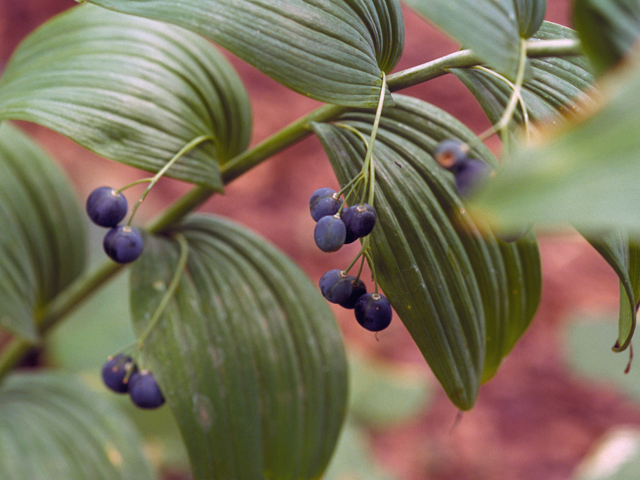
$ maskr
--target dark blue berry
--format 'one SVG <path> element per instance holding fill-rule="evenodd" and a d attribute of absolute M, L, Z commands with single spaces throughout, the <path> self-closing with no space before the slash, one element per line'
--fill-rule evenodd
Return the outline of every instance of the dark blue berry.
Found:
<path fill-rule="evenodd" d="M 141 235 L 135 228 L 128 226 L 118 226 L 110 229 L 105 236 L 103 242 L 103 246 L 106 254 L 113 260 L 118 263 L 128 263 L 137 259 L 142 254 L 144 243 Z"/>
<path fill-rule="evenodd" d="M 329 188 L 322 188 L 317 190 L 311 195 L 309 203 L 310 211 L 312 218 L 317 222 L 323 217 L 329 215 L 333 215 L 337 213 L 340 207 L 341 202 L 339 200 L 336 192 Z"/>
<path fill-rule="evenodd" d="M 165 403 L 165 399 L 159 387 L 152 374 L 147 371 L 143 371 L 132 375 L 129 381 L 129 394 L 132 401 L 136 406 L 145 409 L 154 409 L 159 407 Z"/>
<path fill-rule="evenodd" d="M 458 140 L 448 139 L 439 143 L 434 150 L 434 157 L 437 163 L 447 170 L 455 171 L 460 165 L 463 162 L 467 159 L 467 150 L 464 144 Z"/>
<path fill-rule="evenodd" d="M 454 174 L 456 187 L 458 191 L 459 196 L 463 198 L 469 198 L 477 189 L 489 176 L 491 171 L 491 167 L 482 161 L 477 159 L 467 159 L 459 165 Z"/>
<path fill-rule="evenodd" d="M 109 358 L 102 368 L 102 377 L 106 386 L 113 391 L 119 393 L 125 393 L 128 391 L 129 383 L 125 380 L 127 373 L 131 370 L 136 373 L 137 367 L 132 363 L 133 361 L 131 357 L 122 355 L 117 355 L 117 356 Z"/>
<path fill-rule="evenodd" d="M 86 205 L 86 210 L 89 217 L 93 223 L 103 227 L 115 227 L 126 215 L 128 208 L 128 204 L 126 199 L 122 193 L 118 193 L 111 187 L 104 186 L 96 189 L 89 195 Z"/>
<path fill-rule="evenodd" d="M 358 300 L 365 294 L 368 292 L 366 286 L 362 280 L 353 276 L 348 276 L 352 287 L 351 294 L 348 299 L 343 302 L 340 302 L 339 305 L 344 308 L 353 309 Z"/>
<path fill-rule="evenodd" d="M 324 252 L 334 252 L 338 250 L 343 246 L 346 236 L 346 228 L 344 222 L 336 215 L 322 217 L 317 223 L 314 232 L 314 239 L 317 246 Z"/>
<path fill-rule="evenodd" d="M 355 305 L 355 315 L 359 324 L 367 330 L 376 332 L 384 329 L 388 327 L 392 318 L 392 309 L 387 299 L 382 295 L 375 293 L 368 293 L 361 296 Z"/>
<path fill-rule="evenodd" d="M 377 215 L 374 208 L 370 205 L 365 203 L 343 209 L 341 217 L 347 229 L 347 236 L 344 243 L 351 243 L 349 240 L 366 237 L 373 229 L 377 219 Z"/>
<path fill-rule="evenodd" d="M 331 303 L 339 304 L 348 300 L 352 292 L 352 287 L 351 280 L 347 274 L 338 269 L 334 269 L 327 272 L 320 278 L 319 285 L 322 295 Z"/>

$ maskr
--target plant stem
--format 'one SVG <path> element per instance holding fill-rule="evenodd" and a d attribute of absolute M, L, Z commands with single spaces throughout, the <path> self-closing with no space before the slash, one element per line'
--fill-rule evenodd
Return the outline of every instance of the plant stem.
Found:
<path fill-rule="evenodd" d="M 221 166 L 221 175 L 225 185 L 229 183 L 268 158 L 310 135 L 309 123 L 331 121 L 351 108 L 337 105 L 325 105 L 313 111 L 282 129 L 254 147 L 240 154 Z M 123 268 L 123 265 L 105 261 L 102 265 L 80 276 L 47 305 L 43 314 L 35 319 L 42 335 L 72 311 Z M 419 84 L 446 74 L 450 68 L 475 66 L 482 62 L 469 50 L 462 50 L 423 64 L 388 76 L 387 84 L 390 91 L 397 91 Z M 195 187 L 175 202 L 145 227 L 151 233 L 161 232 L 177 222 L 207 200 L 216 191 L 203 187 Z M 581 54 L 578 40 L 541 40 L 527 42 L 528 57 L 557 56 L 571 56 Z M 0 380 L 17 365 L 33 345 L 17 337 L 13 337 L 0 351 Z"/>

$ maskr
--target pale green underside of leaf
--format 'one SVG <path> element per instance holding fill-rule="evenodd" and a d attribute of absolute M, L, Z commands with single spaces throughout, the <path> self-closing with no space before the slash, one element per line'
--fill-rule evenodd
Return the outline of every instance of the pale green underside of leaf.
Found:
<path fill-rule="evenodd" d="M 616 64 L 627 54 L 640 35 L 640 3 L 636 0 L 575 0 L 573 7 L 573 22 L 580 38 L 582 47 L 597 73 L 602 73 Z"/>
<path fill-rule="evenodd" d="M 144 357 L 159 382 L 182 432 L 196 479 L 317 479 L 325 469 L 335 445 L 345 415 L 347 396 L 347 365 L 341 337 L 330 309 L 318 290 L 295 264 L 263 239 L 231 222 L 211 216 L 198 215 L 189 218 L 171 234 L 184 234 L 189 246 L 187 271 L 182 275 L 178 288 L 145 345 Z M 140 334 L 159 302 L 176 268 L 179 247 L 175 242 L 165 238 L 149 237 L 143 255 L 131 268 L 131 300 L 135 331 Z"/>
<path fill-rule="evenodd" d="M 402 51 L 404 40 L 404 26 L 399 0 L 290 0 L 286 2 L 261 0 L 88 0 L 98 5 L 124 12 L 174 23 L 199 33 L 217 43 L 289 88 L 318 100 L 337 104 L 375 106 L 380 95 L 381 71 L 388 72 L 396 65 Z"/>
<path fill-rule="evenodd" d="M 157 172 L 187 143 L 202 135 L 210 135 L 214 140 L 203 143 L 180 159 L 166 175 L 215 189 L 223 189 L 218 166 L 247 148 L 251 133 L 250 105 L 240 80 L 221 54 L 208 42 L 198 35 L 168 24 L 113 12 L 89 5 L 81 5 L 71 9 L 48 22 L 31 34 L 16 50 L 0 80 L 0 119 L 19 119 L 38 123 L 59 132 L 100 155 L 148 171 Z"/>
<path fill-rule="evenodd" d="M 518 64 L 520 39 L 519 29 L 513 0 L 405 0 L 405 2 L 430 21 L 460 42 L 466 48 L 470 48 L 485 63 L 511 80 L 515 79 Z"/>
<path fill-rule="evenodd" d="M 54 479 L 77 480 L 97 479 L 108 480 L 152 480 L 154 476 L 142 453 L 142 440 L 126 416 L 99 395 L 74 377 L 55 373 L 13 375 L 6 380 L 0 389 L 0 464 L 2 468 L 2 478 L 8 480 L 49 480 Z"/>
<path fill-rule="evenodd" d="M 396 107 L 384 110 L 374 150 L 376 173 L 375 206 L 379 220 L 371 236 L 373 259 L 379 284 L 413 337 L 431 368 L 453 402 L 463 410 L 473 406 L 480 382 L 493 376 L 501 361 L 531 321 L 540 297 L 540 269 L 537 245 L 532 234 L 511 245 L 498 240 L 471 221 L 456 192 L 450 175 L 438 166 L 430 154 L 442 139 L 455 138 L 471 142 L 476 137 L 466 127 L 445 112 L 421 101 L 394 94 Z M 365 149 L 362 140 L 350 131 L 328 124 L 313 124 L 314 129 L 325 149 L 341 184 L 345 184 L 360 171 Z M 339 120 L 369 136 L 374 113 L 360 111 L 346 114 Z M 495 160 L 483 145 L 476 142 L 471 154 L 495 164 Z"/>
<path fill-rule="evenodd" d="M 71 184 L 49 156 L 18 129 L 5 122 L 0 124 L 0 217 L 3 226 L 0 230 L 0 327 L 31 341 L 35 341 L 38 336 L 35 321 L 36 311 L 73 281 L 83 271 L 86 257 L 84 221 Z"/>

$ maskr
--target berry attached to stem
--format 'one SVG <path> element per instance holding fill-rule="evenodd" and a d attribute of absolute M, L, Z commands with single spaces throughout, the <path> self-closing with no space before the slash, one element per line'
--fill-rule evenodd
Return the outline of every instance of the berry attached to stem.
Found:
<path fill-rule="evenodd" d="M 321 218 L 317 223 L 314 232 L 314 239 L 317 246 L 324 252 L 334 252 L 338 250 L 344 245 L 346 237 L 346 226 L 339 216 L 335 215 L 329 216 L 329 215 Z"/>
<path fill-rule="evenodd" d="M 320 290 L 323 296 L 331 303 L 339 304 L 348 300 L 352 292 L 352 287 L 351 280 L 346 273 L 338 269 L 334 269 L 327 272 L 320 278 L 319 283 Z"/>
<path fill-rule="evenodd" d="M 357 302 L 363 295 L 367 293 L 367 288 L 363 281 L 359 278 L 349 275 L 347 278 L 350 280 L 352 288 L 351 291 L 351 295 L 344 301 L 339 303 L 340 306 L 347 309 L 354 309 Z"/>
<path fill-rule="evenodd" d="M 355 305 L 354 311 L 356 319 L 361 326 L 369 331 L 378 332 L 388 327 L 392 318 L 392 310 L 387 298 L 378 293 L 368 293 L 361 296 Z"/>
<path fill-rule="evenodd" d="M 341 203 L 336 192 L 332 189 L 328 188 L 320 188 L 311 195 L 309 202 L 310 212 L 313 219 L 317 222 L 323 217 L 329 215 L 334 215 L 339 211 Z"/>
<path fill-rule="evenodd" d="M 142 237 L 136 229 L 127 225 L 127 226 L 112 227 L 105 236 L 103 242 L 104 251 L 114 261 L 122 264 L 129 263 L 137 259 L 141 254 L 143 250 L 144 244 Z"/>
<path fill-rule="evenodd" d="M 89 196 L 86 203 L 86 210 L 89 217 L 93 223 L 99 226 L 108 228 L 116 226 L 126 215 L 128 208 L 128 204 L 126 199 L 123 194 L 118 192 L 111 187 L 103 186 L 95 189 Z"/>
<path fill-rule="evenodd" d="M 132 375 L 129 381 L 129 394 L 132 401 L 136 406 L 145 409 L 154 409 L 160 407 L 165 403 L 165 399 L 158 385 L 153 376 L 150 372 L 144 370 L 133 375 Z"/>
<path fill-rule="evenodd" d="M 102 368 L 102 378 L 106 386 L 111 390 L 117 393 L 127 393 L 129 387 L 128 378 L 128 374 L 131 370 L 133 373 L 137 372 L 137 367 L 133 364 L 133 360 L 131 357 L 123 355 L 117 355 L 117 356 L 109 358 Z"/>

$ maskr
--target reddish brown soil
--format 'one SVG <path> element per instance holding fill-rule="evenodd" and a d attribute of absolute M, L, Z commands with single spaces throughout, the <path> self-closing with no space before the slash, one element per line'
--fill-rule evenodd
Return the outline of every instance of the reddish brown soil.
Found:
<path fill-rule="evenodd" d="M 542 238 L 541 244 L 544 276 L 543 301 L 533 324 L 493 380 L 482 388 L 477 404 L 452 430 L 457 411 L 439 391 L 433 404 L 413 421 L 392 430 L 374 432 L 375 448 L 381 462 L 407 480 L 466 480 L 499 479 L 522 480 L 565 480 L 586 452 L 610 426 L 627 423 L 640 424 L 640 409 L 614 392 L 582 383 L 565 368 L 560 327 L 568 314 L 578 309 L 589 312 L 616 312 L 618 290 L 616 276 L 586 243 L 574 236 Z M 354 252 L 348 248 L 330 257 L 317 250 L 312 240 L 313 223 L 306 210 L 309 195 L 316 187 L 337 185 L 317 140 L 310 139 L 291 148 L 230 184 L 225 195 L 210 199 L 203 210 L 229 216 L 260 232 L 290 254 L 316 280 L 329 268 L 349 261 Z M 285 89 L 240 61 L 232 59 L 250 91 L 255 117 L 254 144 L 319 104 Z M 98 158 L 65 139 L 36 126 L 25 125 L 65 166 L 83 199 L 98 184 L 123 184 L 141 175 L 138 171 Z M 74 5 L 72 0 L 0 0 L 0 63 L 4 63 L 21 38 L 52 14 Z M 427 366 L 399 321 L 375 338 L 355 326 L 351 314 L 336 310 L 347 341 L 359 348 L 404 364 Z M 444 108 L 479 132 L 486 127 L 485 119 L 471 97 L 458 82 L 448 77 L 405 91 Z M 455 50 L 456 46 L 407 11 L 407 42 L 400 68 L 419 64 Z M 189 189 L 187 185 L 168 180 L 160 183 L 140 212 L 149 215 Z M 550 2 L 548 18 L 566 24 L 568 0 Z M 609 349 L 611 339 L 603 339 L 602 349 Z"/>

